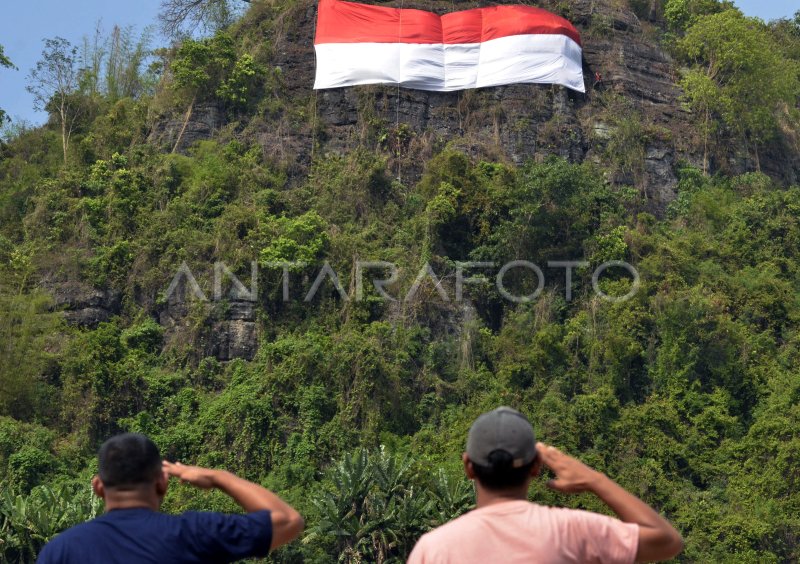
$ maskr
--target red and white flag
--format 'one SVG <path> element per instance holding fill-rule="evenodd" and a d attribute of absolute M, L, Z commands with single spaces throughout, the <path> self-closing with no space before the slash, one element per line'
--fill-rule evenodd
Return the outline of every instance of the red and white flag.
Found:
<path fill-rule="evenodd" d="M 424 90 L 447 91 L 522 83 L 539 83 L 558 84 L 580 92 L 585 92 L 582 70 L 582 54 L 580 34 L 568 20 L 540 8 L 521 5 L 503 5 L 455 12 L 441 16 L 423 10 L 391 8 L 336 0 L 320 0 L 315 41 L 317 63 L 315 89 L 382 83 Z"/>

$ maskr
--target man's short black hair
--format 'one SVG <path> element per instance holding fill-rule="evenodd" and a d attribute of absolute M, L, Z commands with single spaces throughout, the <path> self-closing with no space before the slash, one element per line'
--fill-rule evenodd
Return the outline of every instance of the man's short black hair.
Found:
<path fill-rule="evenodd" d="M 472 462 L 473 467 L 476 477 L 482 486 L 489 490 L 496 491 L 500 491 L 518 487 L 524 484 L 531 474 L 531 469 L 535 461 L 535 457 L 529 464 L 514 468 L 513 463 L 513 457 L 507 451 L 498 449 L 490 453 L 488 457 L 490 465 L 480 465 Z"/>
<path fill-rule="evenodd" d="M 134 433 L 126 433 L 109 438 L 101 447 L 99 451 L 99 476 L 106 488 L 124 489 L 150 483 L 156 480 L 162 471 L 162 462 L 158 447 L 145 435 Z"/>

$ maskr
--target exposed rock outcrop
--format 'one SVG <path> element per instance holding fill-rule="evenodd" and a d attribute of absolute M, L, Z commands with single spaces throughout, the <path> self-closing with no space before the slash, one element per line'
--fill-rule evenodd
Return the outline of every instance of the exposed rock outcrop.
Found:
<path fill-rule="evenodd" d="M 94 327 L 119 313 L 121 302 L 119 293 L 107 289 L 105 290 L 98 289 L 78 280 L 60 280 L 46 279 L 41 282 L 41 287 L 47 291 L 53 298 L 53 306 L 55 310 L 62 311 L 65 319 L 69 324 L 84 327 Z"/>
<path fill-rule="evenodd" d="M 584 37 L 584 71 L 588 93 L 584 95 L 557 86 L 524 84 L 452 93 L 440 93 L 375 86 L 312 91 L 314 68 L 313 40 L 315 5 L 306 3 L 293 14 L 293 24 L 275 50 L 276 64 L 284 71 L 286 96 L 299 100 L 310 98 L 320 134 L 318 151 L 343 152 L 365 142 L 388 152 L 393 158 L 392 168 L 407 182 L 415 182 L 427 157 L 437 148 L 450 141 L 474 155 L 504 158 L 519 164 L 528 159 L 541 159 L 554 153 L 579 163 L 586 158 L 591 145 L 595 116 L 605 110 L 591 84 L 595 72 L 602 72 L 604 95 L 615 94 L 627 99 L 646 125 L 660 126 L 670 132 L 672 139 L 683 140 L 691 127 L 687 114 L 681 110 L 674 66 L 667 54 L 644 35 L 643 25 L 633 12 L 622 5 L 598 0 L 581 0 L 570 2 L 539 2 L 541 6 L 564 14 L 580 28 Z M 676 178 L 671 166 L 680 159 L 695 160 L 684 143 L 658 141 L 647 147 L 646 173 L 638 180 L 654 211 L 660 214 L 675 196 Z M 282 152 L 293 151 L 298 162 L 308 162 L 312 141 L 306 132 L 287 133 L 279 140 Z M 442 13 L 453 10 L 453 4 L 433 1 L 418 7 Z M 259 138 L 268 154 L 276 154 L 276 139 L 265 131 Z M 405 143 L 390 143 L 401 136 Z"/>
<path fill-rule="evenodd" d="M 255 302 L 237 300 L 227 301 L 208 301 L 191 293 L 187 287 L 184 277 L 171 294 L 159 313 L 159 322 L 165 330 L 164 339 L 165 347 L 179 350 L 186 346 L 192 350 L 196 361 L 209 355 L 221 361 L 227 361 L 239 358 L 252 361 L 257 351 L 258 343 Z"/>
<path fill-rule="evenodd" d="M 255 318 L 255 304 L 251 302 L 229 302 L 221 313 L 222 320 L 213 322 L 208 350 L 209 356 L 213 356 L 219 360 L 224 361 L 240 358 L 252 361 L 257 350 L 257 326 Z"/>
<path fill-rule="evenodd" d="M 606 123 L 605 135 L 615 135 L 602 97 L 619 95 L 646 127 L 659 128 L 663 135 L 646 139 L 644 172 L 636 177 L 614 176 L 619 181 L 634 181 L 647 199 L 650 210 L 660 216 L 676 193 L 675 165 L 680 162 L 701 163 L 691 116 L 681 108 L 676 66 L 655 38 L 660 20 L 661 2 L 637 2 L 638 17 L 627 3 L 608 0 L 542 0 L 532 3 L 569 18 L 582 32 L 587 95 L 548 85 L 521 85 L 448 93 L 435 93 L 384 86 L 373 86 L 313 91 L 316 2 L 302 0 L 281 18 L 282 24 L 266 39 L 272 43 L 272 63 L 283 79 L 279 95 L 294 106 L 305 106 L 311 115 L 305 120 L 278 116 L 243 124 L 238 130 L 263 146 L 264 152 L 289 167 L 290 178 L 305 178 L 313 152 L 344 152 L 363 144 L 389 154 L 391 169 L 409 184 L 417 180 L 427 157 L 450 141 L 474 155 L 506 159 L 518 163 L 555 154 L 579 162 L 589 157 L 599 159 L 597 151 L 592 152 L 598 121 Z M 764 150 L 759 163 L 731 143 L 730 154 L 712 160 L 713 169 L 736 174 L 760 167 L 764 172 L 786 183 L 800 178 L 800 156 L 789 157 L 781 140 Z M 194 108 L 177 148 L 182 151 L 198 140 L 210 138 L 228 120 L 226 114 L 212 104 L 199 104 Z M 185 114 L 163 117 L 155 125 L 150 140 L 172 148 L 184 126 Z M 418 8 L 442 13 L 494 3 L 428 1 L 418 4 L 403 3 L 404 8 Z M 594 72 L 603 74 L 602 87 L 597 91 L 592 88 Z"/>
<path fill-rule="evenodd" d="M 155 123 L 148 142 L 160 145 L 167 145 L 179 152 L 184 151 L 198 141 L 210 139 L 216 130 L 224 124 L 224 114 L 217 105 L 210 103 L 196 104 L 192 107 L 191 114 L 182 115 L 178 114 L 163 116 Z"/>
<path fill-rule="evenodd" d="M 573 162 L 591 161 L 607 165 L 611 182 L 636 186 L 644 195 L 648 210 L 661 217 L 676 196 L 678 164 L 685 161 L 698 166 L 702 163 L 691 115 L 682 108 L 677 67 L 657 41 L 661 2 L 637 2 L 638 17 L 627 3 L 610 0 L 541 0 L 533 3 L 569 18 L 582 31 L 586 95 L 558 86 L 524 84 L 448 93 L 436 93 L 381 85 L 313 91 L 316 1 L 299 0 L 280 19 L 280 29 L 267 33 L 264 40 L 270 43 L 271 63 L 281 78 L 276 111 L 253 118 L 245 117 L 230 131 L 262 146 L 265 155 L 287 167 L 291 183 L 305 180 L 314 155 L 345 153 L 357 147 L 369 147 L 389 157 L 389 167 L 403 182 L 412 185 L 420 178 L 427 160 L 448 143 L 478 158 L 504 160 L 518 164 L 556 154 Z M 254 357 L 257 344 L 257 325 L 252 303 L 232 301 L 225 306 L 206 304 L 206 321 L 196 340 L 203 352 L 220 360 Z M 211 138 L 229 117 L 213 104 L 197 104 L 187 123 L 183 114 L 163 117 L 155 124 L 150 140 L 170 149 L 185 150 L 198 140 Z M 712 159 L 713 169 L 739 174 L 760 166 L 765 173 L 788 183 L 800 178 L 800 150 L 787 160 L 782 141 L 764 151 L 759 164 L 733 142 L 727 149 L 730 154 Z M 186 303 L 170 302 L 160 316 L 167 331 L 168 344 L 189 332 L 191 313 Z M 405 1 L 401 6 L 443 13 L 495 3 L 430 0 L 416 3 Z M 629 148 L 636 162 L 617 153 L 626 149 L 618 138 L 624 120 L 634 120 L 639 135 Z M 602 82 L 594 88 L 595 72 L 602 74 Z"/>

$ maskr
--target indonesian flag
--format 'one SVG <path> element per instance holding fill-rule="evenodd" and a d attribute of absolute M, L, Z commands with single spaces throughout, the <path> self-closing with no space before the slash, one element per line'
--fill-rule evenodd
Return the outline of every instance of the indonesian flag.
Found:
<path fill-rule="evenodd" d="M 317 63 L 315 89 L 382 83 L 424 90 L 445 91 L 496 86 L 517 83 L 540 83 L 559 84 L 580 92 L 585 92 L 582 70 L 582 54 L 580 34 L 569 21 L 540 8 L 520 5 L 504 5 L 454 12 L 442 16 L 422 10 L 392 8 L 335 0 L 320 0 L 315 41 Z"/>

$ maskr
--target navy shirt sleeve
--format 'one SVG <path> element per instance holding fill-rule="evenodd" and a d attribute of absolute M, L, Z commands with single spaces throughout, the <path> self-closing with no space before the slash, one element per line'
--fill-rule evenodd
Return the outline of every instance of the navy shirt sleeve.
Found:
<path fill-rule="evenodd" d="M 51 543 L 46 544 L 42 551 L 40 552 L 36 561 L 36 564 L 56 564 L 60 560 L 57 554 L 57 550 L 55 543 L 49 542 Z"/>
<path fill-rule="evenodd" d="M 216 561 L 231 561 L 242 558 L 266 556 L 269 552 L 272 541 L 272 530 L 271 511 L 266 510 L 243 514 L 228 514 L 212 512 L 187 512 L 182 515 L 186 532 L 193 538 L 185 540 L 195 547 L 196 552 Z"/>

